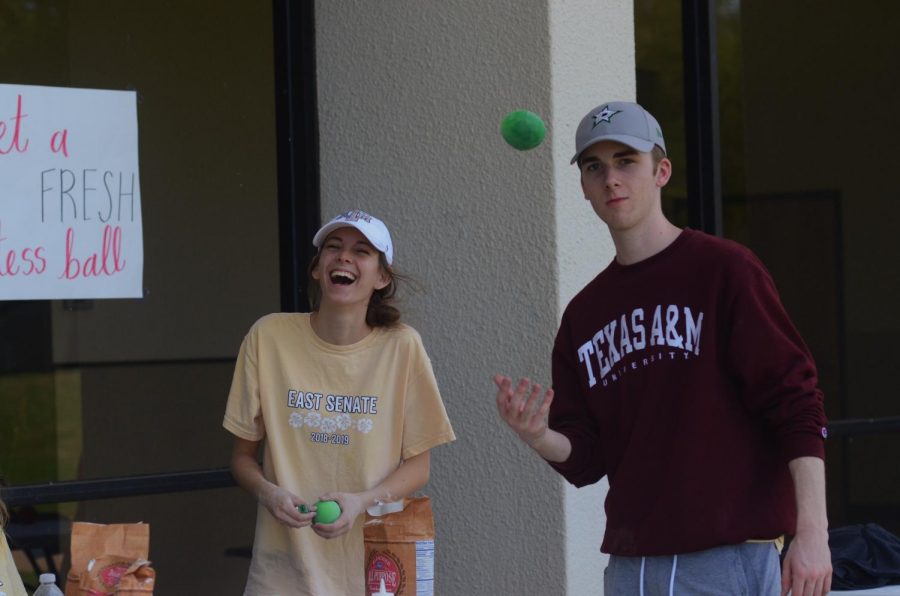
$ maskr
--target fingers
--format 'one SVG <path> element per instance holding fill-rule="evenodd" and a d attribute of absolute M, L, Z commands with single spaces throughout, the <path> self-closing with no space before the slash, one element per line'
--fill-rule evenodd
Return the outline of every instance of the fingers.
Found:
<path fill-rule="evenodd" d="M 294 528 L 301 527 L 309 524 L 314 514 L 302 514 L 297 509 L 302 500 L 288 491 L 271 483 L 267 488 L 263 489 L 259 495 L 259 500 L 274 518 L 281 524 Z"/>
<path fill-rule="evenodd" d="M 297 519 L 298 521 L 297 525 L 291 526 L 299 528 L 308 526 L 312 525 L 313 520 L 316 514 L 314 507 L 311 507 L 308 513 L 301 513 L 300 514 L 298 510 L 299 517 L 294 519 Z"/>
<path fill-rule="evenodd" d="M 522 401 L 519 406 L 519 413 L 520 415 L 526 412 L 533 412 L 535 402 L 541 391 L 541 386 L 538 384 L 533 384 L 531 392 L 527 400 Z M 527 381 L 524 389 L 527 391 Z"/>
<path fill-rule="evenodd" d="M 554 396 L 554 392 L 552 388 L 548 388 L 544 396 L 543 402 L 542 402 L 538 411 L 538 415 L 542 417 L 542 418 L 546 418 L 549 413 L 549 410 L 553 400 Z"/>
<path fill-rule="evenodd" d="M 495 375 L 494 381 L 498 388 L 496 396 L 496 401 L 498 412 L 502 418 L 506 418 L 511 397 L 511 378 L 499 375 Z"/>
<path fill-rule="evenodd" d="M 310 525 L 315 515 L 315 506 L 310 504 L 303 503 L 301 499 L 287 493 L 287 498 L 282 504 L 281 511 L 284 518 L 281 522 L 291 527 L 296 528 L 304 527 Z M 303 511 L 300 510 L 303 506 Z"/>
<path fill-rule="evenodd" d="M 783 564 L 781 586 L 781 596 L 787 596 L 791 588 L 792 580 L 791 566 L 789 560 L 790 554 L 790 550 L 788 550 L 788 554 L 785 556 L 785 560 Z"/>
<path fill-rule="evenodd" d="M 518 413 L 524 411 L 533 400 L 540 393 L 541 387 L 539 384 L 531 385 L 530 379 L 521 377 L 513 390 L 511 377 L 498 374 L 493 379 L 498 389 L 497 396 L 498 407 L 502 406 L 506 409 L 510 409 Z M 529 391 L 531 387 L 531 393 L 526 397 Z"/>
<path fill-rule="evenodd" d="M 540 385 L 531 386 L 531 381 L 527 378 L 521 378 L 518 382 L 508 401 L 507 413 L 513 417 L 521 419 L 523 414 L 528 410 L 528 404 L 532 403 L 536 392 L 540 392 Z M 532 392 L 526 397 L 530 386 Z"/>
<path fill-rule="evenodd" d="M 782 573 L 782 587 L 781 592 L 782 596 L 825 596 L 831 591 L 832 573 L 830 565 L 808 567 L 802 564 L 798 560 L 797 552 L 792 552 L 789 548 L 784 561 Z"/>
<path fill-rule="evenodd" d="M 545 392 L 540 384 L 534 384 L 527 378 L 521 378 L 513 386 L 513 381 L 509 377 L 498 374 L 493 379 L 498 389 L 496 397 L 496 402 L 499 415 L 510 428 L 528 445 L 532 447 L 545 436 L 548 429 L 548 415 L 554 396 L 553 390 L 549 387 Z"/>
<path fill-rule="evenodd" d="M 815 591 L 815 582 L 811 581 L 805 581 L 799 578 L 795 578 L 790 592 L 791 596 L 819 596 L 819 592 Z"/>
<path fill-rule="evenodd" d="M 347 533 L 350 529 L 349 525 L 339 520 L 331 524 L 313 524 L 311 527 L 312 531 L 322 538 L 326 539 L 330 539 L 338 537 Z"/>
<path fill-rule="evenodd" d="M 318 523 L 313 523 L 310 528 L 319 536 L 326 539 L 330 539 L 338 537 L 345 534 L 350 531 L 353 521 L 350 514 L 348 514 L 340 494 L 328 494 L 320 497 L 320 500 L 332 500 L 337 501 L 342 510 L 337 520 L 330 524 Z"/>
<path fill-rule="evenodd" d="M 314 522 L 311 527 L 314 532 L 322 538 L 331 539 L 345 534 L 351 530 L 353 525 L 361 510 L 360 500 L 355 494 L 339 492 L 329 492 L 319 496 L 319 501 L 333 501 L 337 503 L 340 510 L 338 517 L 331 523 L 324 523 Z"/>
<path fill-rule="evenodd" d="M 806 580 L 801 579 L 796 576 L 790 591 L 791 596 L 826 596 L 830 590 L 830 579 L 822 577 L 814 578 L 810 578 Z"/>
<path fill-rule="evenodd" d="M 525 406 L 526 401 L 524 396 L 531 382 L 525 378 L 519 380 L 515 388 L 512 387 L 512 380 L 508 377 L 499 374 L 494 376 L 494 381 L 498 388 L 496 399 L 496 403 L 499 414 L 503 420 L 507 422 L 510 426 L 514 426 L 517 419 L 521 414 Z"/>
<path fill-rule="evenodd" d="M 279 504 L 275 509 L 274 514 L 276 518 L 283 524 L 293 528 L 298 528 L 310 525 L 312 519 L 315 515 L 314 511 L 307 513 L 300 513 L 298 506 L 293 504 L 293 500 L 288 502 Z"/>
<path fill-rule="evenodd" d="M 494 377 L 494 382 L 498 388 L 503 389 L 504 385 L 508 387 L 511 383 L 511 379 L 505 375 L 496 374 Z"/>
<path fill-rule="evenodd" d="M 530 381 L 527 379 L 521 379 L 517 387 L 517 391 L 513 398 L 513 403 L 517 417 L 524 425 L 529 426 L 536 422 L 542 422 L 546 417 L 553 398 L 553 393 L 552 389 L 548 389 L 541 401 L 542 386 L 538 384 L 531 385 L 527 398 L 524 396 L 528 392 Z"/>

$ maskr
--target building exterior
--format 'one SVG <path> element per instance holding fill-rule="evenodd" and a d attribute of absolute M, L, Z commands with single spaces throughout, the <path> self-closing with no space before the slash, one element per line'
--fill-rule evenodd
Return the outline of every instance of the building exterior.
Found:
<path fill-rule="evenodd" d="M 900 125 L 895 114 L 898 43 L 884 14 L 847 14 L 836 3 L 811 14 L 781 3 L 548 0 L 528 2 L 357 0 L 127 3 L 0 0 L 0 75 L 0 83 L 137 90 L 145 257 L 144 299 L 0 302 L 0 473 L 10 485 L 4 493 L 19 516 L 12 537 L 34 518 L 48 525 L 42 552 L 64 570 L 68 521 L 148 521 L 160 593 L 196 593 L 200 582 L 216 581 L 221 594 L 241 593 L 255 516 L 254 502 L 227 479 L 230 438 L 220 425 L 234 360 L 245 330 L 263 313 L 305 308 L 302 292 L 312 233 L 321 221 L 349 208 L 364 208 L 387 222 L 396 242 L 395 266 L 415 279 L 422 291 L 408 286 L 401 309 L 426 342 L 458 441 L 434 451 L 428 495 L 434 500 L 437 535 L 436 594 L 601 594 L 605 556 L 600 552 L 605 484 L 575 491 L 515 440 L 496 415 L 492 377 L 497 372 L 550 382 L 550 347 L 566 301 L 614 257 L 611 240 L 583 197 L 571 158 L 575 126 L 584 113 L 606 99 L 638 100 L 660 117 L 677 173 L 663 199 L 673 220 L 747 242 L 771 268 L 788 307 L 819 361 L 831 420 L 878 418 L 890 430 L 900 415 L 883 378 L 897 354 L 897 191 L 890 178 Z M 833 525 L 872 520 L 899 532 L 900 477 L 882 466 L 900 451 L 897 434 L 875 434 L 869 424 L 834 424 L 829 451 L 829 507 Z M 512 109 L 531 109 L 547 122 L 548 138 L 534 150 L 517 152 L 498 133 L 500 119 Z"/>

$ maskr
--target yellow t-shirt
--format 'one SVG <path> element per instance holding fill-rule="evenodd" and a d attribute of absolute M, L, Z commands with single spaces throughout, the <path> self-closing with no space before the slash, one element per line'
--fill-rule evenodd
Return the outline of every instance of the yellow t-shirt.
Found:
<path fill-rule="evenodd" d="M 0 596 L 27 596 L 23 583 L 14 563 L 10 549 L 7 542 L 5 532 L 0 528 Z"/>
<path fill-rule="evenodd" d="M 404 460 L 455 439 L 427 356 L 418 333 L 408 325 L 376 329 L 360 342 L 346 346 L 331 345 L 321 340 L 312 329 L 308 314 L 284 313 L 265 316 L 255 323 L 241 345 L 224 419 L 223 426 L 238 437 L 253 441 L 264 440 L 263 472 L 266 478 L 313 504 L 324 492 L 358 492 L 376 486 Z M 261 504 L 258 508 L 253 557 L 245 592 L 247 596 L 299 595 L 322 596 L 365 595 L 362 524 L 362 516 L 349 533 L 337 539 L 323 540 L 308 528 L 292 529 L 278 523 Z"/>

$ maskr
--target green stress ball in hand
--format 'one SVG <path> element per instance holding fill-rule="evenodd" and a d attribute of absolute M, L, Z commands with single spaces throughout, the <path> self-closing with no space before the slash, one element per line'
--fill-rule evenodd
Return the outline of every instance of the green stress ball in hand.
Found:
<path fill-rule="evenodd" d="M 332 500 L 326 501 L 318 501 L 316 504 L 316 515 L 313 521 L 318 524 L 330 524 L 335 522 L 340 516 L 342 511 L 338 503 Z"/>
<path fill-rule="evenodd" d="M 539 116 L 527 110 L 515 110 L 505 116 L 501 123 L 500 132 L 506 142 L 513 147 L 521 151 L 528 150 L 536 147 L 543 141 L 546 131 L 545 124 Z"/>
<path fill-rule="evenodd" d="M 335 522 L 341 515 L 341 509 L 338 503 L 332 500 L 326 501 L 319 501 L 315 504 L 316 512 L 313 522 L 317 524 L 330 524 Z M 307 507 L 302 503 L 297 509 L 302 513 L 309 513 Z"/>

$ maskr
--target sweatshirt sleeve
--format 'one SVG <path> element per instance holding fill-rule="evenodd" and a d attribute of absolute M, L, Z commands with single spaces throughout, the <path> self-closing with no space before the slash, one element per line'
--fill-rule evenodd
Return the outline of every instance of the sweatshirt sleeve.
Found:
<path fill-rule="evenodd" d="M 577 487 L 589 485 L 599 481 L 607 472 L 601 449 L 600 434 L 587 407 L 580 387 L 577 362 L 574 361 L 575 353 L 567 331 L 565 315 L 554 345 L 552 356 L 552 376 L 554 396 L 549 415 L 549 424 L 550 428 L 566 436 L 571 443 L 571 454 L 565 462 L 547 462 L 569 482 Z"/>
<path fill-rule="evenodd" d="M 819 388 L 816 368 L 811 354 L 783 307 L 771 276 L 760 261 L 748 250 L 739 262 L 728 296 L 730 303 L 730 316 L 726 322 L 730 330 L 727 355 L 727 365 L 739 384 L 740 395 L 747 409 L 761 417 L 774 434 L 786 461 L 803 456 L 814 456 L 824 459 L 824 439 L 827 434 L 822 392 Z"/>

